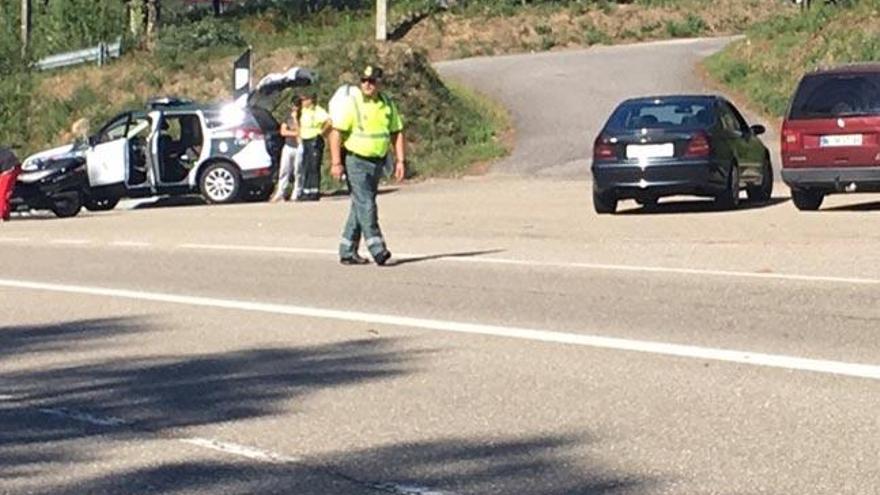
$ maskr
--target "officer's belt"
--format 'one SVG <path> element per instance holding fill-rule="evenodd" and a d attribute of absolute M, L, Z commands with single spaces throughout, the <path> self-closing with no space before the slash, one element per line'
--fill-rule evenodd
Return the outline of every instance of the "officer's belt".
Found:
<path fill-rule="evenodd" d="M 386 155 L 378 157 L 371 157 L 362 155 L 346 150 L 347 153 L 362 160 L 370 162 L 376 164 L 383 164 L 386 160 Z"/>

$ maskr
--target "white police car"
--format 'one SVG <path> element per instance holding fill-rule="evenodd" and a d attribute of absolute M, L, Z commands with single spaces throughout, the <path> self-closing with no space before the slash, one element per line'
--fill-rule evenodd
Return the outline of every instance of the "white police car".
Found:
<path fill-rule="evenodd" d="M 88 184 L 80 193 L 80 199 L 89 210 L 111 210 L 121 198 L 200 193 L 210 203 L 228 203 L 240 199 L 267 200 L 274 187 L 283 140 L 279 133 L 279 125 L 271 113 L 276 98 L 284 89 L 312 84 L 316 78 L 308 69 L 293 68 L 284 73 L 265 76 L 255 89 L 234 102 L 221 105 L 201 105 L 179 98 L 158 98 L 150 101 L 145 110 L 124 112 L 111 119 L 85 142 L 48 150 L 29 157 L 23 163 L 23 172 L 34 172 L 50 167 L 55 160 L 81 159 L 86 165 Z"/>

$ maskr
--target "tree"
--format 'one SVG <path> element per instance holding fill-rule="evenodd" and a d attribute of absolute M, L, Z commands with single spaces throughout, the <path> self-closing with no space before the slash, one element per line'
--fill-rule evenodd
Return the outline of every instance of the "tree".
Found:
<path fill-rule="evenodd" d="M 213 12 L 215 17 L 219 17 L 222 13 L 222 5 L 221 0 L 212 0 L 212 4 Z"/>

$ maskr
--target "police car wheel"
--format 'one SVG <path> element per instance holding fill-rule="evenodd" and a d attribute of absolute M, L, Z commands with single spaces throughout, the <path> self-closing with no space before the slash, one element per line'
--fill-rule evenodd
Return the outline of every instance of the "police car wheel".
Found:
<path fill-rule="evenodd" d="M 52 198 L 52 203 L 51 210 L 58 218 L 66 218 L 76 216 L 80 211 L 82 207 L 82 198 L 78 192 L 70 192 L 66 193 L 61 193 Z"/>
<path fill-rule="evenodd" d="M 89 211 L 107 211 L 111 210 L 115 208 L 119 202 L 119 198 L 87 198 L 84 205 Z"/>
<path fill-rule="evenodd" d="M 202 175 L 200 181 L 200 192 L 209 203 L 227 203 L 232 202 L 238 198 L 239 191 L 241 187 L 241 180 L 238 172 L 234 166 L 224 163 L 216 163 L 209 166 Z"/>

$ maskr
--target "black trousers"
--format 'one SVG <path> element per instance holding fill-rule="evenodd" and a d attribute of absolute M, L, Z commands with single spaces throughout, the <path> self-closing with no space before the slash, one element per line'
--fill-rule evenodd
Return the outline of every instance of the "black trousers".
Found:
<path fill-rule="evenodd" d="M 320 194 L 321 174 L 321 166 L 324 148 L 324 141 L 323 137 L 319 136 L 312 139 L 306 139 L 302 141 L 303 147 L 302 175 L 303 193 L 305 198 L 318 198 Z"/>

